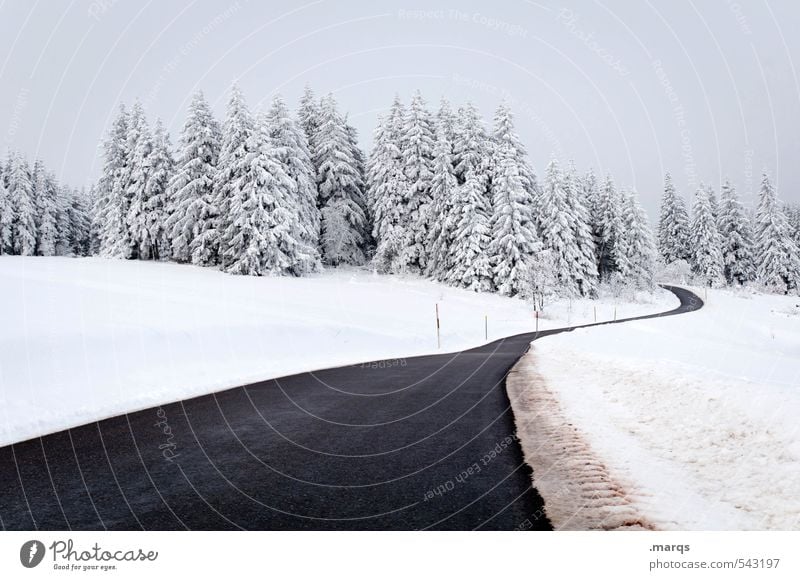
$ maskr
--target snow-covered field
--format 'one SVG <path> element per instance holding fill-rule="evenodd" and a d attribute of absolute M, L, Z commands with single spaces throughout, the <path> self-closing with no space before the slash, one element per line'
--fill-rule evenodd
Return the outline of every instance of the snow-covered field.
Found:
<path fill-rule="evenodd" d="M 532 308 L 523 301 L 455 289 L 413 277 L 381 276 L 362 270 L 335 270 L 302 279 L 235 277 L 212 270 L 174 264 L 90 259 L 2 257 L 0 266 L 0 445 L 118 414 L 250 382 L 305 371 L 372 360 L 458 350 L 483 344 L 487 315 L 489 340 L 534 329 Z M 541 329 L 594 320 L 595 309 L 599 320 L 627 316 L 675 307 L 677 299 L 663 291 L 636 304 L 617 304 L 614 300 L 559 302 L 548 306 L 540 323 Z M 441 322 L 441 350 L 437 349 L 434 312 L 438 302 Z"/>
<path fill-rule="evenodd" d="M 661 529 L 732 529 L 737 530 L 800 529 L 800 298 L 708 290 L 707 306 L 696 313 L 576 331 L 537 340 L 509 383 L 526 454 L 533 464 L 547 506 L 549 494 L 555 526 L 564 528 L 615 527 L 640 524 Z M 550 429 L 549 441 L 561 440 L 561 447 L 540 445 L 542 429 Z M 563 482 L 580 482 L 580 489 Z"/>

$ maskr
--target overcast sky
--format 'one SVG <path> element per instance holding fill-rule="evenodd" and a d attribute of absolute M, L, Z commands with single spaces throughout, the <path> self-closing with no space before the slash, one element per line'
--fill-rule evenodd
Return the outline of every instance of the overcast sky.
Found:
<path fill-rule="evenodd" d="M 613 175 L 619 184 L 636 188 L 652 218 L 657 208 L 664 171 L 671 171 L 679 189 L 687 198 L 701 181 L 718 187 L 723 176 L 730 176 L 748 202 L 757 191 L 761 170 L 770 170 L 782 199 L 800 202 L 800 85 L 794 61 L 800 54 L 800 7 L 795 0 L 774 1 L 679 0 L 530 2 L 521 0 L 484 2 L 249 1 L 187 2 L 108 0 L 82 1 L 0 0 L 0 149 L 13 148 L 42 159 L 70 185 L 81 186 L 96 179 L 101 166 L 98 145 L 119 103 L 142 99 L 150 118 L 162 117 L 176 141 L 191 93 L 201 87 L 221 118 L 229 85 L 237 79 L 253 109 L 281 92 L 293 107 L 307 82 L 320 94 L 332 91 L 361 134 L 362 145 L 369 150 L 377 116 L 388 107 L 396 91 L 407 102 L 413 89 L 420 88 L 433 110 L 444 95 L 455 103 L 472 100 L 488 119 L 504 97 L 516 112 L 518 128 L 539 174 L 552 156 Z"/>

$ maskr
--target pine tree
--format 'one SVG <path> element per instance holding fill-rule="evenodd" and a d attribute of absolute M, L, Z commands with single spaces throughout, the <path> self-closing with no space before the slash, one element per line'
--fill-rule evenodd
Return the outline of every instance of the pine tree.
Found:
<path fill-rule="evenodd" d="M 704 284 L 711 286 L 719 285 L 723 277 L 723 265 L 721 247 L 721 242 L 711 207 L 709 191 L 701 184 L 697 191 L 693 208 L 690 237 L 690 246 L 692 250 L 691 266 L 694 274 L 700 278 Z"/>
<path fill-rule="evenodd" d="M 298 124 L 305 134 L 309 151 L 311 155 L 313 164 L 314 153 L 316 150 L 316 145 L 315 141 L 318 130 L 321 123 L 321 110 L 320 105 L 315 96 L 313 91 L 309 85 L 306 85 L 302 96 L 300 100 L 300 105 L 298 111 Z M 315 174 L 317 169 L 315 166 Z"/>
<path fill-rule="evenodd" d="M 732 184 L 727 179 L 722 187 L 717 223 L 720 236 L 724 275 L 728 284 L 742 284 L 755 278 L 755 269 L 753 261 L 753 244 L 751 224 Z"/>
<path fill-rule="evenodd" d="M 34 256 L 36 248 L 36 226 L 35 222 L 36 210 L 33 197 L 33 187 L 30 169 L 27 163 L 19 153 L 9 155 L 9 162 L 7 166 L 8 176 L 8 193 L 12 210 L 11 239 L 12 253 L 25 256 Z"/>
<path fill-rule="evenodd" d="M 71 197 L 68 211 L 70 228 L 70 253 L 76 256 L 85 256 L 89 255 L 90 249 L 90 220 L 88 210 L 88 197 L 85 191 L 73 191 Z"/>
<path fill-rule="evenodd" d="M 513 119 L 510 109 L 503 104 L 496 111 L 493 137 L 495 141 L 493 171 L 490 188 L 492 211 L 490 223 L 491 239 L 488 250 L 493 268 L 494 284 L 500 293 L 511 296 L 526 292 L 530 283 L 531 255 L 541 249 L 532 214 L 533 198 L 525 182 L 524 151 L 520 151 L 521 144 L 514 130 Z"/>
<path fill-rule="evenodd" d="M 430 250 L 426 271 L 427 275 L 441 281 L 446 280 L 452 265 L 450 261 L 450 249 L 454 242 L 459 219 L 459 209 L 456 204 L 458 191 L 457 183 L 451 159 L 452 153 L 452 146 L 445 127 L 439 124 L 435 149 L 434 171 L 431 184 L 432 202 L 432 215 L 431 226 L 428 231 L 427 246 Z"/>
<path fill-rule="evenodd" d="M 57 256 L 69 256 L 73 255 L 72 248 L 72 224 L 71 207 L 72 191 L 64 185 L 58 186 L 57 201 L 57 207 L 56 228 L 57 232 L 55 250 Z"/>
<path fill-rule="evenodd" d="M 120 257 L 127 258 L 130 247 L 128 231 L 126 223 L 127 209 L 126 187 L 129 167 L 128 134 L 129 117 L 124 105 L 120 105 L 119 112 L 113 123 L 104 144 L 104 164 L 103 173 L 98 183 L 98 198 L 94 213 L 95 226 L 98 232 L 99 242 L 99 254 L 107 257 Z"/>
<path fill-rule="evenodd" d="M 786 205 L 785 212 L 790 226 L 791 236 L 796 245 L 800 248 L 800 205 L 796 204 L 791 205 Z"/>
<path fill-rule="evenodd" d="M 616 188 L 612 178 L 608 175 L 604 184 L 598 189 L 597 196 L 596 219 L 594 236 L 596 241 L 597 257 L 600 280 L 609 279 L 613 273 L 625 270 L 627 266 L 624 262 L 625 257 L 620 251 L 620 241 L 623 231 L 623 208 L 622 197 Z"/>
<path fill-rule="evenodd" d="M 284 170 L 271 144 L 268 121 L 264 116 L 253 122 L 252 130 L 245 144 L 245 154 L 230 171 L 237 179 L 229 189 L 227 225 L 222 234 L 223 263 L 227 272 L 242 275 L 280 275 L 292 272 L 298 268 L 298 256 L 303 230 L 300 220 L 299 205 L 295 197 L 295 183 Z"/>
<path fill-rule="evenodd" d="M 384 272 L 400 272 L 404 270 L 400 259 L 405 238 L 405 193 L 408 188 L 401 148 L 401 137 L 405 112 L 399 96 L 395 96 L 392 106 L 387 116 L 380 121 L 375 131 L 373 148 L 368 163 L 368 198 L 372 206 L 373 222 L 372 232 L 377 244 L 373 262 L 376 268 Z"/>
<path fill-rule="evenodd" d="M 57 186 L 54 176 L 48 172 L 41 161 L 36 161 L 34 165 L 33 176 L 34 199 L 36 200 L 37 217 L 36 221 L 37 229 L 37 255 L 44 256 L 55 256 L 55 247 L 57 235 Z"/>
<path fill-rule="evenodd" d="M 214 180 L 213 204 L 204 222 L 203 230 L 194 241 L 192 245 L 192 262 L 197 265 L 209 265 L 220 263 L 224 271 L 232 271 L 230 260 L 232 255 L 237 258 L 232 247 L 247 242 L 237 241 L 233 239 L 237 234 L 235 224 L 238 218 L 234 214 L 237 208 L 230 204 L 247 204 L 241 198 L 244 175 L 248 170 L 245 160 L 254 158 L 248 155 L 248 143 L 256 130 L 256 125 L 238 85 L 232 87 L 222 132 L 222 139 L 219 160 Z"/>
<path fill-rule="evenodd" d="M 581 255 L 575 236 L 568 198 L 568 187 L 556 160 L 552 160 L 549 164 L 546 171 L 544 185 L 539 203 L 542 228 L 540 233 L 544 247 L 552 252 L 555 269 L 554 273 L 558 284 L 567 295 L 580 295 L 580 287 L 576 280 L 574 268 L 576 263 L 580 261 Z"/>
<path fill-rule="evenodd" d="M 634 191 L 629 191 L 623 198 L 624 207 L 623 230 L 624 234 L 620 239 L 621 250 L 625 257 L 621 262 L 625 270 L 620 273 L 624 282 L 642 289 L 650 289 L 653 285 L 657 252 L 655 239 L 649 226 L 646 213 L 638 202 L 638 197 Z"/>
<path fill-rule="evenodd" d="M 471 103 L 467 103 L 464 107 L 460 108 L 458 113 L 453 144 L 453 160 L 454 168 L 459 185 L 464 184 L 469 173 L 477 180 L 479 187 L 486 189 L 488 178 L 487 174 L 489 153 L 488 148 L 489 140 L 486 135 L 482 120 L 475 106 Z"/>
<path fill-rule="evenodd" d="M 432 121 L 420 92 L 418 90 L 413 96 L 403 122 L 400 147 L 407 185 L 404 207 L 405 213 L 402 227 L 405 238 L 402 243 L 401 262 L 404 270 L 421 271 L 426 267 L 427 253 L 425 245 L 431 217 L 431 182 L 433 174 L 434 144 L 435 135 Z"/>
<path fill-rule="evenodd" d="M 446 280 L 450 284 L 476 291 L 488 292 L 493 289 L 493 273 L 489 253 L 489 246 L 491 239 L 491 227 L 490 223 L 491 207 L 486 195 L 483 179 L 473 169 L 466 174 L 466 180 L 457 190 L 457 198 L 455 204 L 458 218 L 454 238 L 447 261 L 452 266 L 447 275 Z"/>
<path fill-rule="evenodd" d="M 202 93 L 198 92 L 193 97 L 180 139 L 175 169 L 168 185 L 167 194 L 168 201 L 166 231 L 170 239 L 172 259 L 181 262 L 193 261 L 193 250 L 197 250 L 197 262 L 202 264 L 211 262 L 213 248 L 216 242 L 215 232 L 211 233 L 217 213 L 213 201 L 213 190 L 219 155 L 221 135 L 219 126 Z"/>
<path fill-rule="evenodd" d="M 784 292 L 796 291 L 800 286 L 800 250 L 791 238 L 787 220 L 779 205 L 776 193 L 767 174 L 763 174 L 755 222 L 755 253 L 757 268 L 757 278 L 762 285 L 775 291 Z"/>
<path fill-rule="evenodd" d="M 338 112 L 333 95 L 328 95 L 322 102 L 320 122 L 315 138 L 316 149 L 314 162 L 317 169 L 317 186 L 321 211 L 323 259 L 329 265 L 349 264 L 363 264 L 365 259 L 364 252 L 366 220 L 363 209 L 363 195 L 356 161 L 353 156 L 344 120 Z"/>
<path fill-rule="evenodd" d="M 127 226 L 130 246 L 128 257 L 135 259 L 149 259 L 155 243 L 150 237 L 148 218 L 148 186 L 153 168 L 152 163 L 153 139 L 141 103 L 136 102 L 132 110 L 128 127 L 127 149 L 130 153 L 129 170 L 129 178 L 126 191 L 127 203 L 127 210 L 125 222 Z"/>
<path fill-rule="evenodd" d="M 689 260 L 691 253 L 689 249 L 689 219 L 684 200 L 676 193 L 671 176 L 668 172 L 665 176 L 664 194 L 662 198 L 660 218 L 658 228 L 658 250 L 665 263 L 669 264 L 677 260 Z"/>
<path fill-rule="evenodd" d="M 164 129 L 160 119 L 157 119 L 152 141 L 152 148 L 149 158 L 149 174 L 145 188 L 145 199 L 144 214 L 142 222 L 144 226 L 141 236 L 141 257 L 145 259 L 164 259 L 170 256 L 170 241 L 167 230 L 167 223 L 169 202 L 168 189 L 174 170 L 175 162 L 172 156 L 168 133 Z"/>
<path fill-rule="evenodd" d="M 573 267 L 572 275 L 579 294 L 583 296 L 593 295 L 596 291 L 598 275 L 598 268 L 596 252 L 589 210 L 586 204 L 583 186 L 572 163 L 565 177 L 564 183 L 567 196 L 567 215 L 576 245 L 576 257 Z"/>
<path fill-rule="evenodd" d="M 293 186 L 289 201 L 296 209 L 301 230 L 298 235 L 298 247 L 291 270 L 297 275 L 318 271 L 321 267 L 321 258 L 319 252 L 320 214 L 317 204 L 316 176 L 308 148 L 307 139 L 303 130 L 293 121 L 283 100 L 276 96 L 272 104 L 266 121 L 269 132 L 269 137 L 272 154 L 291 181 Z"/>
<path fill-rule="evenodd" d="M 0 255 L 11 253 L 12 247 L 11 241 L 13 214 L 9 192 L 6 187 L 5 178 L 5 171 L 0 170 Z"/>
<path fill-rule="evenodd" d="M 452 145 L 456 138 L 456 130 L 457 122 L 455 114 L 453 113 L 451 105 L 446 98 L 442 98 L 440 102 L 440 106 L 437 112 L 435 121 L 436 131 L 442 131 L 446 140 Z M 450 154 L 452 157 L 452 150 Z"/>

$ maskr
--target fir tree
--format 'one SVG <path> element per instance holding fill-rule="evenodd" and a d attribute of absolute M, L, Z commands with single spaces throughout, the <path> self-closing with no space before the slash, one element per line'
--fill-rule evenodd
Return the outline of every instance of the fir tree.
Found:
<path fill-rule="evenodd" d="M 576 245 L 576 257 L 573 268 L 573 278 L 579 294 L 583 296 L 593 295 L 596 290 L 598 275 L 598 268 L 594 238 L 592 230 L 590 214 L 586 201 L 585 192 L 573 164 L 572 163 L 564 181 L 567 198 L 567 215 Z"/>
<path fill-rule="evenodd" d="M 446 128 L 440 125 L 437 130 L 437 138 L 435 148 L 434 170 L 431 184 L 432 202 L 432 218 L 426 245 L 429 249 L 429 257 L 426 270 L 427 275 L 441 281 L 446 280 L 452 265 L 450 261 L 451 256 L 450 249 L 455 239 L 459 218 L 459 209 L 456 204 L 456 199 L 458 192 L 458 187 L 451 159 L 452 151 L 452 145 L 448 138 Z"/>
<path fill-rule="evenodd" d="M 132 109 L 128 129 L 127 149 L 130 153 L 129 166 L 129 177 L 126 191 L 127 203 L 126 222 L 130 246 L 127 253 L 128 257 L 136 259 L 149 259 L 154 243 L 150 236 L 148 215 L 148 186 L 153 168 L 151 156 L 153 149 L 153 139 L 142 105 L 137 101 Z"/>
<path fill-rule="evenodd" d="M 283 100 L 276 96 L 272 104 L 266 121 L 272 154 L 284 173 L 288 176 L 292 183 L 292 191 L 287 202 L 293 205 L 298 216 L 301 231 L 297 235 L 297 251 L 293 259 L 292 270 L 296 275 L 318 271 L 322 266 L 319 252 L 320 214 L 317 203 L 316 177 L 307 144 L 307 139 L 303 130 L 293 121 Z"/>
<path fill-rule="evenodd" d="M 104 144 L 104 166 L 102 175 L 98 183 L 98 198 L 94 213 L 95 227 L 98 231 L 100 255 L 107 257 L 120 257 L 127 258 L 130 248 L 128 231 L 126 222 L 127 210 L 127 202 L 126 191 L 129 166 L 128 135 L 129 116 L 123 105 L 120 105 L 119 112 L 113 123 Z"/>
<path fill-rule="evenodd" d="M 638 201 L 638 197 L 635 192 L 629 191 L 623 198 L 623 206 L 624 216 L 623 220 L 624 234 L 621 238 L 622 253 L 626 256 L 621 262 L 626 270 L 621 273 L 624 282 L 643 289 L 650 289 L 653 285 L 657 252 L 655 240 L 648 223 L 646 214 Z"/>
<path fill-rule="evenodd" d="M 724 275 L 728 284 L 742 284 L 755 278 L 755 269 L 753 261 L 753 249 L 752 228 L 748 218 L 732 184 L 727 179 L 722 187 L 717 223 L 720 236 Z"/>
<path fill-rule="evenodd" d="M 364 264 L 364 252 L 366 220 L 363 209 L 363 197 L 362 186 L 344 121 L 337 110 L 335 99 L 329 94 L 322 102 L 320 122 L 315 138 L 316 149 L 314 162 L 317 169 L 317 186 L 321 210 L 323 259 L 329 265 L 349 264 Z"/>
<path fill-rule="evenodd" d="M 494 288 L 492 281 L 494 276 L 489 254 L 489 246 L 491 239 L 491 227 L 490 222 L 491 208 L 485 192 L 484 180 L 473 170 L 469 170 L 465 183 L 458 187 L 455 205 L 458 217 L 454 238 L 447 261 L 452 266 L 446 278 L 448 283 L 475 291 L 490 291 Z"/>
<path fill-rule="evenodd" d="M 172 259 L 181 262 L 193 261 L 193 250 L 197 250 L 197 263 L 211 263 L 213 246 L 217 243 L 215 232 L 211 232 L 217 214 L 213 201 L 213 190 L 219 155 L 221 135 L 219 127 L 201 91 L 193 97 L 180 139 L 175 169 L 168 186 L 167 193 L 168 201 L 166 231 L 170 239 Z"/>
<path fill-rule="evenodd" d="M 41 161 L 37 161 L 34 165 L 33 176 L 34 198 L 36 202 L 37 217 L 36 221 L 37 231 L 37 255 L 44 256 L 55 256 L 55 247 L 57 235 L 57 186 L 54 176 L 48 172 Z"/>
<path fill-rule="evenodd" d="M 25 256 L 34 256 L 36 248 L 36 225 L 35 221 L 36 211 L 34 203 L 30 169 L 26 161 L 18 153 L 10 155 L 7 167 L 8 177 L 8 194 L 12 210 L 11 239 L 12 253 Z"/>
<path fill-rule="evenodd" d="M 402 228 L 405 238 L 402 243 L 401 266 L 404 270 L 420 271 L 425 269 L 427 254 L 425 246 L 431 217 L 431 183 L 433 172 L 434 127 L 421 94 L 417 91 L 412 99 L 403 122 L 401 137 L 401 153 L 407 185 L 403 207 L 404 211 Z"/>
<path fill-rule="evenodd" d="M 622 218 L 623 210 L 622 197 L 618 191 L 610 175 L 599 189 L 597 194 L 596 219 L 594 236 L 596 241 L 597 257 L 600 280 L 608 279 L 613 273 L 625 270 L 627 266 L 624 262 L 625 257 L 620 250 L 620 242 L 623 232 L 623 222 Z"/>
<path fill-rule="evenodd" d="M 689 220 L 684 201 L 675 191 L 671 176 L 668 172 L 665 176 L 664 193 L 662 199 L 660 216 L 658 228 L 658 250 L 665 263 L 669 264 L 677 260 L 689 260 L 691 256 L 689 249 Z"/>
<path fill-rule="evenodd" d="M 400 258 L 406 236 L 404 231 L 405 223 L 405 193 L 408 188 L 401 148 L 401 137 L 405 115 L 405 110 L 398 96 L 397 95 L 387 116 L 380 121 L 375 131 L 374 146 L 368 162 L 368 197 L 373 208 L 373 235 L 377 243 L 375 254 L 373 261 L 377 269 L 384 272 L 401 272 L 403 268 Z"/>
<path fill-rule="evenodd" d="M 149 158 L 150 169 L 145 189 L 144 226 L 141 237 L 141 256 L 146 259 L 169 259 L 171 247 L 170 238 L 167 231 L 167 223 L 169 203 L 168 187 L 174 171 L 175 162 L 172 156 L 168 133 L 164 129 L 160 119 L 157 119 L 153 136 L 151 152 Z"/>
<path fill-rule="evenodd" d="M 755 253 L 757 268 L 757 278 L 761 284 L 770 289 L 781 292 L 796 291 L 800 285 L 800 251 L 790 236 L 789 226 L 785 216 L 779 205 L 776 193 L 767 174 L 763 173 L 755 224 Z"/>
<path fill-rule="evenodd" d="M 12 247 L 11 240 L 13 216 L 11 202 L 5 181 L 5 171 L 0 171 L 0 255 L 11 253 Z"/>
<path fill-rule="evenodd" d="M 709 191 L 701 185 L 696 194 L 692 217 L 690 237 L 690 246 L 692 250 L 691 266 L 694 273 L 707 285 L 712 286 L 719 285 L 723 277 L 723 265 L 721 247 L 721 242 L 712 211 Z"/>
<path fill-rule="evenodd" d="M 511 296 L 526 292 L 530 283 L 531 255 L 541 249 L 532 214 L 533 198 L 525 182 L 524 153 L 521 149 L 521 144 L 514 130 L 512 113 L 507 106 L 502 105 L 498 108 L 495 118 L 494 140 L 495 140 L 493 171 L 490 188 L 492 199 L 492 213 L 490 222 L 491 240 L 488 250 L 493 268 L 494 284 L 500 293 Z"/>

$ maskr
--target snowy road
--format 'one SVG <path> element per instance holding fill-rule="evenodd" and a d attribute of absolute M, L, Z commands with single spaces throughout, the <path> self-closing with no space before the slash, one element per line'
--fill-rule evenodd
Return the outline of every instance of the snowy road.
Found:
<path fill-rule="evenodd" d="M 534 339 L 571 328 L 516 335 L 467 351 L 343 367 L 271 380 L 128 414 L 0 448 L 0 524 L 7 529 L 550 529 L 514 433 L 514 421 L 505 389 L 505 376 Z M 702 301 L 686 289 L 669 288 L 682 302 L 676 310 L 637 318 L 651 318 L 692 311 L 702 307 Z"/>

